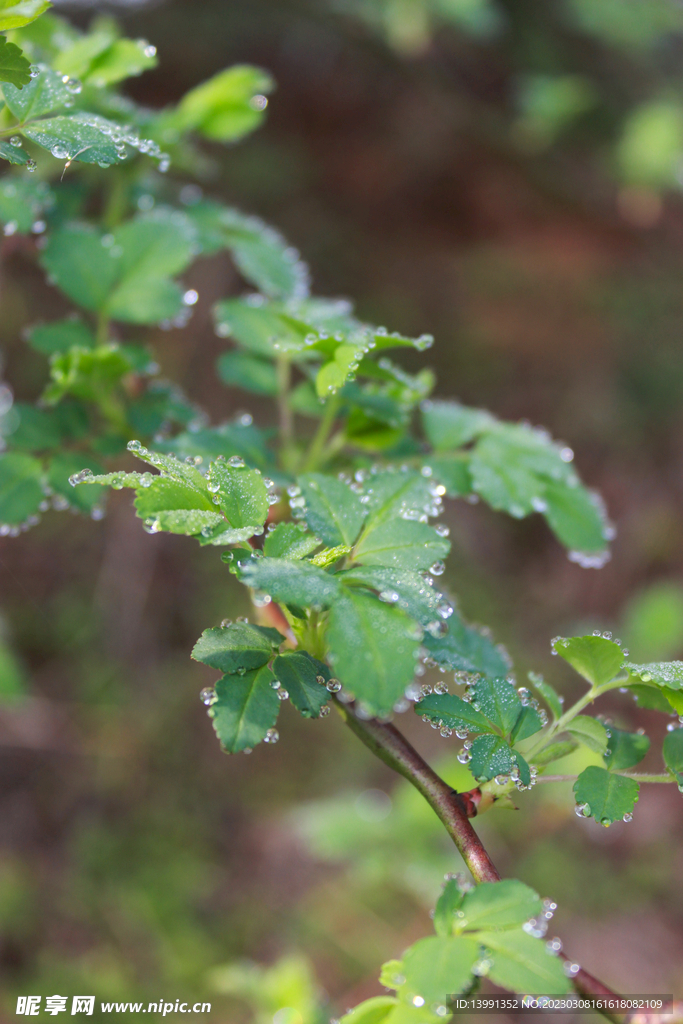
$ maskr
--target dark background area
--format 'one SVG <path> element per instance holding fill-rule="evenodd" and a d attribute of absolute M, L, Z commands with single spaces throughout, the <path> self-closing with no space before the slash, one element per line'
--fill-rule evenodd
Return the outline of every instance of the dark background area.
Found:
<path fill-rule="evenodd" d="M 309 262 L 318 294 L 351 296 L 363 318 L 408 333 L 432 332 L 438 341 L 427 357 L 439 376 L 438 393 L 546 427 L 573 448 L 582 478 L 602 493 L 618 530 L 611 562 L 597 573 L 571 564 L 537 515 L 521 523 L 462 502 L 448 509 L 454 547 L 446 579 L 468 618 L 490 624 L 522 670 L 538 668 L 571 693 L 572 675 L 549 658 L 550 637 L 593 626 L 619 629 L 637 658 L 676 657 L 683 651 L 682 423 L 683 209 L 676 179 L 683 152 L 676 130 L 683 64 L 683 10 L 675 3 L 652 4 L 631 32 L 639 3 L 510 0 L 498 4 L 416 3 L 422 21 L 397 2 L 327 4 L 320 0 L 170 0 L 144 9 L 115 9 L 128 35 L 148 37 L 159 48 L 160 68 L 131 83 L 132 96 L 160 107 L 228 64 L 251 61 L 268 69 L 278 82 L 265 127 L 235 148 L 214 150 L 215 172 L 204 188 L 277 226 Z M 431 927 L 427 915 L 442 872 L 459 867 L 436 823 L 399 786 L 390 815 L 375 790 L 391 792 L 395 782 L 335 720 L 306 722 L 285 711 L 279 746 L 228 759 L 220 753 L 197 693 L 212 677 L 188 659 L 200 630 L 247 610 L 240 589 L 215 556 L 180 538 L 146 535 L 120 492 L 102 523 L 54 515 L 21 539 L 0 538 L 0 590 L 6 640 L 26 681 L 26 696 L 0 707 L 0 970 L 9 1020 L 17 993 L 89 992 L 105 999 L 206 998 L 214 1003 L 213 1020 L 311 1024 L 318 1019 L 301 960 L 262 976 L 225 967 L 247 957 L 267 967 L 294 953 L 307 958 L 330 1000 L 324 1018 L 377 991 L 377 967 Z M 614 987 L 629 992 L 680 992 L 683 987 L 683 801 L 673 785 L 643 791 L 633 823 L 607 829 L 575 819 L 570 791 L 529 793 L 520 812 L 495 811 L 480 824 L 500 868 L 558 900 L 557 927 L 573 957 Z M 270 403 L 225 390 L 214 374 L 215 357 L 226 344 L 214 336 L 209 310 L 216 299 L 241 288 L 235 271 L 223 257 L 198 262 L 185 279 L 201 296 L 189 327 L 153 337 L 161 368 L 219 421 L 248 406 L 262 424 L 274 419 Z M 18 397 L 34 397 L 43 382 L 21 345 L 21 327 L 62 307 L 20 252 L 4 260 L 0 344 Z M 429 757 L 453 756 L 452 746 L 406 715 L 400 723 Z M 616 717 L 659 736 L 665 724 L 616 696 Z M 85 24 L 93 11 L 63 4 L 59 11 Z M 298 997 L 267 994 L 299 984 Z"/>

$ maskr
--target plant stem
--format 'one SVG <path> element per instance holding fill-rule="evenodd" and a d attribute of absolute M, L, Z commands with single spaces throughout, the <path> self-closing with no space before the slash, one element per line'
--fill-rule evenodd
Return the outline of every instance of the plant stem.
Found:
<path fill-rule="evenodd" d="M 382 724 L 375 720 L 362 720 L 356 717 L 351 706 L 336 701 L 337 708 L 348 726 L 375 755 L 408 780 L 425 798 L 445 826 L 476 881 L 499 881 L 500 876 L 470 823 L 467 802 L 436 774 L 400 732 L 392 724 Z"/>
<path fill-rule="evenodd" d="M 316 469 L 323 454 L 327 440 L 332 429 L 341 402 L 338 397 L 334 396 L 327 399 L 321 420 L 303 462 L 302 471 L 306 472 Z"/>
<path fill-rule="evenodd" d="M 476 815 L 476 807 L 471 794 L 459 794 L 435 773 L 401 733 L 392 724 L 356 718 L 352 705 L 343 704 L 335 698 L 337 708 L 345 722 L 361 741 L 381 760 L 406 779 L 422 794 L 445 826 L 477 883 L 499 881 L 501 877 L 468 819 Z M 571 978 L 573 985 L 582 996 L 615 997 L 615 993 L 581 967 Z M 599 1011 L 607 1018 L 618 1024 L 625 1020 L 625 1015 Z M 574 962 L 562 953 L 562 958 L 567 965 Z"/>
<path fill-rule="evenodd" d="M 670 775 L 664 774 L 632 773 L 625 771 L 618 771 L 614 773 L 633 780 L 639 783 L 648 783 L 663 784 L 675 782 L 675 779 Z M 545 783 L 575 781 L 579 776 L 576 775 L 539 775 L 536 780 L 537 783 Z"/>
<path fill-rule="evenodd" d="M 586 706 L 594 701 L 604 693 L 622 685 L 624 679 L 618 679 L 599 687 L 592 687 L 553 724 L 541 739 L 525 756 L 527 760 L 531 759 L 549 744 L 554 737 L 565 729 L 569 722 L 573 720 Z"/>

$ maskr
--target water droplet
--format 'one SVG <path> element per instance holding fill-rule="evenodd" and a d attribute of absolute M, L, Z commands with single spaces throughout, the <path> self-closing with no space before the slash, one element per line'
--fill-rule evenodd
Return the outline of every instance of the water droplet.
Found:
<path fill-rule="evenodd" d="M 232 455 L 227 461 L 228 465 L 234 468 L 245 468 L 245 462 L 243 458 L 237 455 Z"/>
<path fill-rule="evenodd" d="M 415 995 L 412 1000 L 412 1004 L 417 1007 L 422 1007 L 425 1003 L 425 999 L 419 995 Z"/>
<path fill-rule="evenodd" d="M 457 760 L 462 764 L 467 764 L 472 760 L 472 756 L 469 750 L 462 749 L 457 756 Z"/>
<path fill-rule="evenodd" d="M 20 136 L 12 136 L 9 141 L 11 146 L 18 148 L 22 147 L 22 140 Z"/>
<path fill-rule="evenodd" d="M 210 706 L 215 703 L 218 698 L 215 691 L 212 687 L 206 687 L 200 691 L 200 699 L 204 705 Z"/>
<path fill-rule="evenodd" d="M 626 812 L 623 816 L 622 820 L 627 823 L 632 821 L 633 819 L 633 814 L 630 812 Z"/>
<path fill-rule="evenodd" d="M 289 697 L 289 692 L 285 689 L 281 687 L 276 691 L 278 698 L 282 701 L 286 701 Z"/>
<path fill-rule="evenodd" d="M 250 107 L 257 111 L 261 111 L 265 109 L 268 103 L 268 100 L 266 96 L 259 94 L 252 96 L 249 102 Z"/>
<path fill-rule="evenodd" d="M 269 728 L 264 737 L 264 742 L 271 744 L 277 743 L 279 739 L 279 734 L 278 730 L 274 728 Z"/>
<path fill-rule="evenodd" d="M 342 683 L 336 678 L 332 677 L 327 681 L 326 686 L 327 690 L 332 693 L 338 693 L 342 688 Z"/>
<path fill-rule="evenodd" d="M 37 169 L 37 164 L 35 160 L 30 159 L 25 163 L 26 170 L 32 173 Z"/>
<path fill-rule="evenodd" d="M 581 969 L 579 964 L 575 963 L 570 963 L 568 962 L 564 964 L 564 970 L 566 975 L 570 977 L 574 977 Z"/>
<path fill-rule="evenodd" d="M 602 633 L 602 637 L 608 640 L 612 640 L 612 635 L 611 631 L 605 631 Z"/>
<path fill-rule="evenodd" d="M 430 568 L 430 573 L 435 576 L 439 576 L 443 574 L 446 567 L 444 561 L 436 561 Z"/>
<path fill-rule="evenodd" d="M 51 153 L 54 158 L 59 159 L 67 159 L 69 156 L 69 152 L 67 148 L 59 144 L 55 144 L 51 149 Z"/>
<path fill-rule="evenodd" d="M 576 805 L 575 810 L 575 814 L 579 817 L 590 817 L 591 813 L 591 809 L 589 803 L 582 803 Z"/>
<path fill-rule="evenodd" d="M 15 220 L 7 222 L 4 226 L 3 231 L 4 236 L 8 237 L 14 235 L 18 228 L 18 222 Z"/>
<path fill-rule="evenodd" d="M 184 305 L 188 306 L 192 306 L 196 304 L 199 297 L 198 292 L 194 289 L 188 289 L 183 295 L 182 300 Z"/>
<path fill-rule="evenodd" d="M 331 713 L 331 709 L 329 705 L 324 705 L 320 710 L 319 717 L 327 717 Z"/>

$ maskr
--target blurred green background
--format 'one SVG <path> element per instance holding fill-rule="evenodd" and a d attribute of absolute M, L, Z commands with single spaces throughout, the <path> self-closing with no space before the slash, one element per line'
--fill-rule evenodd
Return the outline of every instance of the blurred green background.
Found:
<path fill-rule="evenodd" d="M 571 692 L 571 672 L 549 658 L 549 637 L 593 627 L 618 629 L 637 661 L 683 655 L 683 196 L 683 6 L 673 0 L 169 0 L 154 4 L 57 6 L 83 25 L 98 10 L 114 11 L 129 35 L 148 37 L 159 49 L 161 68 L 133 82 L 131 92 L 145 104 L 162 105 L 229 63 L 250 61 L 271 70 L 278 83 L 265 128 L 234 149 L 217 149 L 205 190 L 275 223 L 310 262 L 317 293 L 353 297 L 363 317 L 407 333 L 432 332 L 438 344 L 428 353 L 442 394 L 546 426 L 575 449 L 579 471 L 604 497 L 618 529 L 611 562 L 598 573 L 572 565 L 537 517 L 520 523 L 463 502 L 448 512 L 454 548 L 446 580 L 469 619 L 489 623 L 523 671 L 534 667 Z M 221 754 L 197 693 L 212 677 L 188 658 L 200 630 L 246 610 L 240 589 L 214 554 L 180 538 L 144 534 L 125 494 L 116 493 L 103 523 L 55 515 L 19 539 L 0 538 L 0 972 L 5 1019 L 13 1018 L 16 994 L 91 993 L 106 1000 L 199 998 L 213 1002 L 212 1021 L 319 1024 L 377 990 L 378 965 L 430 930 L 429 914 L 443 873 L 462 866 L 430 810 L 360 746 L 335 718 L 308 722 L 285 711 L 279 745 L 230 759 Z M 502 873 L 521 878 L 560 904 L 555 923 L 571 955 L 615 988 L 628 993 L 683 992 L 683 800 L 672 785 L 643 791 L 633 822 L 606 829 L 574 817 L 568 786 L 547 786 L 524 795 L 519 812 L 494 811 L 477 823 Z M 224 342 L 214 336 L 209 313 L 214 300 L 241 287 L 227 256 L 201 260 L 186 278 L 201 298 L 190 327 L 153 337 L 160 365 L 219 421 L 244 408 L 248 399 L 219 385 L 212 366 Z M 44 370 L 21 343 L 22 327 L 63 308 L 18 246 L 4 245 L 0 342 L 7 377 L 21 400 L 39 394 Z M 466 785 L 451 744 L 406 714 L 400 723 L 421 751 Z M 665 724 L 618 695 L 609 706 L 616 718 L 658 734 Z M 270 404 L 254 399 L 249 408 L 262 423 L 272 420 Z"/>

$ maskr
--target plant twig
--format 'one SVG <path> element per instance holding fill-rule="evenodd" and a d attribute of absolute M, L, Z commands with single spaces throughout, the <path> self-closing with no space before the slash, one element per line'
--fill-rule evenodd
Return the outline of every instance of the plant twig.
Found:
<path fill-rule="evenodd" d="M 445 826 L 477 883 L 500 881 L 500 876 L 468 818 L 476 816 L 479 790 L 459 794 L 435 773 L 408 741 L 392 724 L 360 719 L 355 715 L 352 704 L 343 704 L 335 698 L 336 706 L 347 725 L 374 754 L 390 767 L 409 781 L 425 798 Z M 578 972 L 571 975 L 572 983 L 581 995 L 618 998 L 615 993 L 580 966 Z M 619 1024 L 625 1021 L 625 1015 L 601 1011 L 605 1017 Z M 573 964 L 572 959 L 562 954 L 565 964 Z"/>

